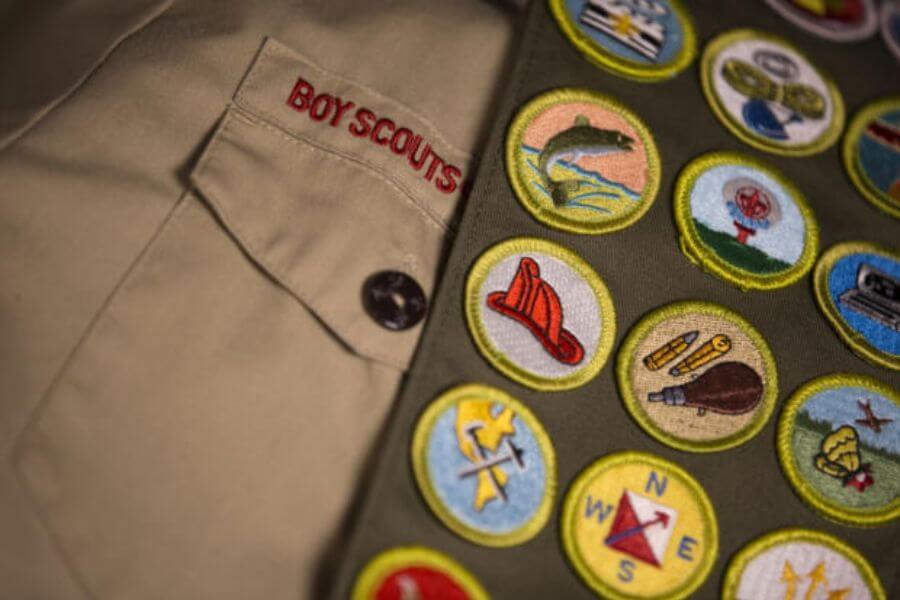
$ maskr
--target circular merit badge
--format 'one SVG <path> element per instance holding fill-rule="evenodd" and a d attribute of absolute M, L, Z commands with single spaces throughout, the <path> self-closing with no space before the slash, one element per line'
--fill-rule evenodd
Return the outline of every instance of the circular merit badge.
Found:
<path fill-rule="evenodd" d="M 876 102 L 862 109 L 853 119 L 844 138 L 843 153 L 844 165 L 855 186 L 866 199 L 892 216 L 900 219 L 900 96 Z"/>
<path fill-rule="evenodd" d="M 644 81 L 660 80 L 672 77 L 688 66 L 694 58 L 696 51 L 695 32 L 690 18 L 679 0 L 549 0 L 550 8 L 562 32 L 571 43 L 594 64 L 623 76 Z"/>
<path fill-rule="evenodd" d="M 811 33 L 832 41 L 841 42 L 851 42 L 863 40 L 873 35 L 878 27 L 878 15 L 873 0 L 765 0 L 768 5 L 793 24 Z"/>
<path fill-rule="evenodd" d="M 618 385 L 626 408 L 648 434 L 671 447 L 693 452 L 712 452 L 736 446 L 755 436 L 771 416 L 777 400 L 778 384 L 774 359 L 768 346 L 758 331 L 739 315 L 721 306 L 705 302 L 688 301 L 671 304 L 654 311 L 640 321 L 627 336 L 619 352 L 617 363 Z"/>
<path fill-rule="evenodd" d="M 461 565 L 446 555 L 424 547 L 398 547 L 380 553 L 369 562 L 358 577 L 351 596 L 351 600 L 489 600 L 489 596 L 475 578 Z"/>
<path fill-rule="evenodd" d="M 710 42 L 704 51 L 701 63 L 701 80 L 704 92 L 713 111 L 728 129 L 744 142 L 759 149 L 783 155 L 804 156 L 821 152 L 833 144 L 839 136 L 844 122 L 844 106 L 839 92 L 831 80 L 815 67 L 794 45 L 778 37 L 756 31 L 744 29 L 724 33 Z"/>
<path fill-rule="evenodd" d="M 835 245 L 823 254 L 816 265 L 814 275 L 814 290 L 819 307 L 842 339 L 855 353 L 874 364 L 891 369 L 900 370 L 900 254 L 866 242 L 850 242 Z"/>
<path fill-rule="evenodd" d="M 571 486 L 564 503 L 561 526 L 564 548 L 571 563 L 590 588 L 605 599 L 678 599 L 687 597 L 705 581 L 716 559 L 718 543 L 718 526 L 713 508 L 704 490 L 686 471 L 674 464 L 653 455 L 636 452 L 622 452 L 601 458 L 582 472 Z"/>
<path fill-rule="evenodd" d="M 609 356 L 615 335 L 615 313 L 607 287 L 590 265 L 572 251 L 549 241 L 533 238 L 515 238 L 497 244 L 482 254 L 470 270 L 465 293 L 465 311 L 470 332 L 480 352 L 497 369 L 515 381 L 532 388 L 547 391 L 570 389 L 584 384 L 597 375 Z"/>
<path fill-rule="evenodd" d="M 724 580 L 722 592 L 722 600 L 766 600 L 777 599 L 885 600 L 885 593 L 873 569 L 860 553 L 840 539 L 826 533 L 804 529 L 784 529 L 764 535 L 744 547 L 730 562 Z"/>
<path fill-rule="evenodd" d="M 766 290 L 787 286 L 804 276 L 813 266 L 818 248 L 818 227 L 814 216 L 801 192 L 779 172 L 761 162 L 746 155 L 728 152 L 717 152 L 702 156 L 686 166 L 677 181 L 674 199 L 674 212 L 683 250 L 690 259 L 721 278 L 743 289 Z"/>
<path fill-rule="evenodd" d="M 660 159 L 653 137 L 638 117 L 622 104 L 604 95 L 585 89 L 564 88 L 544 93 L 527 103 L 516 116 L 508 132 L 506 147 L 506 167 L 511 184 L 519 200 L 529 213 L 544 224 L 570 232 L 596 234 L 617 230 L 632 224 L 648 210 L 658 191 L 660 176 Z"/>
<path fill-rule="evenodd" d="M 879 525 L 900 517 L 900 394 L 886 385 L 866 376 L 838 374 L 818 378 L 802 386 L 787 402 L 780 420 L 778 435 L 778 452 L 783 469 L 797 492 L 802 498 L 826 516 L 851 525 L 866 526 Z"/>
<path fill-rule="evenodd" d="M 530 540 L 544 527 L 551 513 L 556 490 L 556 465 L 554 451 L 549 438 L 538 420 L 524 405 L 502 391 L 485 385 L 469 384 L 454 388 L 443 394 L 428 407 L 417 424 L 412 443 L 412 460 L 416 481 L 428 505 L 446 526 L 459 535 L 473 542 L 489 546 L 510 546 Z"/>
<path fill-rule="evenodd" d="M 897 60 L 900 61 L 900 3 L 893 1 L 883 1 L 881 12 L 880 26 L 883 39 L 888 48 Z"/>

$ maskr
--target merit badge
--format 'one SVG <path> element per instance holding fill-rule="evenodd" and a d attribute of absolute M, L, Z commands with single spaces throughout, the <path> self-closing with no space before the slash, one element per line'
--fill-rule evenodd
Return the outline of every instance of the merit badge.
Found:
<path fill-rule="evenodd" d="M 611 350 L 615 334 L 615 314 L 609 293 L 604 283 L 590 265 L 572 251 L 549 241 L 533 238 L 515 238 L 498 244 L 487 251 L 476 261 L 469 274 L 465 296 L 465 310 L 469 329 L 479 350 L 494 367 L 515 381 L 538 390 L 555 391 L 578 387 L 595 377 L 605 363 Z"/>
<path fill-rule="evenodd" d="M 814 290 L 819 307 L 845 343 L 864 359 L 883 367 L 900 371 L 900 254 L 866 242 L 836 244 L 821 256 L 814 270 Z"/>
<path fill-rule="evenodd" d="M 878 27 L 878 15 L 873 0 L 765 0 L 768 5 L 793 24 L 811 33 L 832 41 L 841 42 L 851 42 L 863 40 L 873 35 Z"/>
<path fill-rule="evenodd" d="M 456 387 L 443 394 L 428 407 L 417 424 L 412 443 L 412 462 L 418 486 L 428 505 L 447 527 L 468 540 L 488 546 L 509 546 L 524 542 L 536 535 L 545 525 L 551 512 L 556 489 L 556 467 L 554 450 L 546 433 L 536 417 L 521 403 L 500 390 L 483 385 L 472 384 Z"/>
<path fill-rule="evenodd" d="M 900 218 L 900 96 L 873 103 L 860 111 L 853 119 L 844 138 L 843 155 L 845 167 L 855 186 L 866 199 L 892 216 Z"/>
<path fill-rule="evenodd" d="M 784 529 L 767 534 L 745 546 L 731 561 L 727 569 L 722 591 L 722 600 L 769 600 L 773 599 L 796 600 L 885 600 L 885 593 L 874 570 L 858 551 L 834 536 L 821 532 L 803 529 Z"/>
<path fill-rule="evenodd" d="M 652 455 L 638 452 L 622 452 L 599 459 L 580 474 L 571 487 L 564 503 L 561 526 L 564 548 L 571 563 L 590 588 L 603 598 L 679 599 L 687 597 L 703 583 L 715 562 L 718 544 L 717 520 L 711 504 L 704 490 L 686 471 L 674 464 Z"/>
<path fill-rule="evenodd" d="M 443 554 L 425 547 L 398 547 L 379 554 L 368 563 L 358 577 L 351 595 L 351 600 L 489 600 L 489 596 L 475 578 L 457 562 Z"/>
<path fill-rule="evenodd" d="M 900 61 L 900 3 L 893 1 L 883 1 L 881 12 L 880 26 L 883 39 L 885 43 L 897 60 Z"/>
<path fill-rule="evenodd" d="M 832 145 L 840 135 L 844 121 L 843 101 L 835 85 L 794 46 L 783 39 L 753 30 L 736 30 L 720 35 L 708 44 L 701 60 L 701 80 L 704 92 L 713 111 L 726 127 L 740 139 L 751 146 L 778 154 L 800 156 L 818 153 Z"/>
<path fill-rule="evenodd" d="M 688 301 L 671 304 L 654 311 L 642 319 L 627 336 L 619 352 L 617 363 L 618 384 L 626 408 L 645 431 L 659 441 L 682 450 L 697 452 L 717 451 L 739 445 L 756 435 L 766 423 L 775 408 L 778 391 L 777 373 L 770 349 L 758 331 L 739 315 L 721 306 L 705 302 Z"/>
<path fill-rule="evenodd" d="M 550 9 L 566 38 L 594 64 L 623 76 L 645 81 L 659 80 L 673 77 L 690 64 L 696 54 L 696 43 L 693 25 L 686 11 L 678 0 L 549 0 Z"/>
<path fill-rule="evenodd" d="M 812 506 L 830 518 L 852 525 L 867 526 L 883 524 L 900 516 L 900 393 L 877 381 L 866 376 L 837 374 L 818 378 L 802 386 L 787 402 L 779 423 L 778 448 L 781 464 L 797 493 Z"/>
<path fill-rule="evenodd" d="M 705 155 L 693 161 L 684 168 L 676 184 L 674 211 L 683 250 L 693 262 L 742 289 L 768 290 L 789 285 L 804 276 L 813 266 L 818 248 L 818 227 L 812 212 L 800 191 L 776 170 L 749 156 L 727 152 L 718 152 Z"/>
<path fill-rule="evenodd" d="M 506 167 L 511 184 L 519 200 L 529 213 L 546 225 L 571 232 L 596 234 L 621 229 L 633 223 L 648 210 L 658 191 L 660 175 L 660 159 L 653 137 L 637 116 L 616 100 L 589 90 L 569 88 L 550 91 L 533 99 L 520 110 L 509 129 L 506 145 Z"/>

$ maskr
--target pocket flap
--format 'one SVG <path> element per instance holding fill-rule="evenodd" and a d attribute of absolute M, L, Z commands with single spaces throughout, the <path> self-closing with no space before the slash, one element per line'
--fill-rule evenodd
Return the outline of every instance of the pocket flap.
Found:
<path fill-rule="evenodd" d="M 372 274 L 387 270 L 403 271 L 418 281 L 430 299 L 446 227 L 424 209 L 407 192 L 383 174 L 350 157 L 319 147 L 236 107 L 229 109 L 191 176 L 194 184 L 249 256 L 311 310 L 356 353 L 402 369 L 408 365 L 420 334 L 422 323 L 404 331 L 389 331 L 367 315 L 362 303 L 363 285 Z"/>

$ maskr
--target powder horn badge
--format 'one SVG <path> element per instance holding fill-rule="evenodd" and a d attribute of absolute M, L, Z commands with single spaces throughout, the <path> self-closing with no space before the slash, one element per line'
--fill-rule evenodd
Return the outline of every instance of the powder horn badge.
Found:
<path fill-rule="evenodd" d="M 711 303 L 690 301 L 671 304 L 653 311 L 638 322 L 625 338 L 617 358 L 617 377 L 621 395 L 628 411 L 649 435 L 675 448 L 697 452 L 718 451 L 741 444 L 756 435 L 773 413 L 777 396 L 777 374 L 773 357 L 766 342 L 753 326 L 733 311 Z"/>
<path fill-rule="evenodd" d="M 895 474 L 900 472 L 900 393 L 890 386 L 868 376 L 845 374 L 833 374 L 815 379 L 805 384 L 788 399 L 779 421 L 778 438 L 779 459 L 784 471 L 798 495 L 825 516 L 849 525 L 864 526 L 882 525 L 900 517 L 900 479 Z"/>
<path fill-rule="evenodd" d="M 610 353 L 615 333 L 615 316 L 608 290 L 593 268 L 572 251 L 551 242 L 534 238 L 513 238 L 490 248 L 473 265 L 466 285 L 465 310 L 469 330 L 480 352 L 493 366 L 513 380 L 533 388 L 548 391 L 568 389 L 582 385 L 597 375 Z"/>

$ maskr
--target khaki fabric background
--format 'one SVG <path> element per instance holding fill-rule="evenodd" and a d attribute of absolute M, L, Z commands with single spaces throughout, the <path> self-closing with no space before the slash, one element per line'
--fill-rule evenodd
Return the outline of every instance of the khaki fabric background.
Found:
<path fill-rule="evenodd" d="M 751 539 L 776 528 L 798 526 L 832 532 L 860 549 L 875 567 L 890 597 L 900 597 L 900 523 L 869 530 L 836 525 L 814 514 L 794 493 L 780 470 L 775 451 L 775 426 L 782 401 L 798 386 L 816 376 L 837 371 L 859 372 L 900 387 L 898 374 L 868 365 L 843 345 L 816 307 L 809 277 L 785 289 L 766 293 L 746 293 L 694 267 L 680 252 L 672 212 L 672 193 L 677 172 L 695 156 L 714 150 L 735 150 L 758 156 L 778 167 L 805 193 L 821 225 L 822 249 L 842 240 L 861 238 L 896 247 L 900 234 L 900 223 L 863 201 L 842 170 L 838 146 L 811 158 L 794 159 L 762 154 L 741 143 L 718 122 L 702 96 L 696 63 L 672 80 L 653 84 L 634 83 L 593 67 L 563 38 L 542 0 L 533 2 L 513 81 L 495 123 L 480 175 L 469 201 L 423 341 L 402 394 L 367 497 L 333 599 L 346 598 L 357 573 L 374 554 L 394 545 L 423 544 L 450 554 L 471 570 L 496 599 L 593 597 L 564 559 L 559 533 L 560 501 L 576 475 L 601 455 L 628 449 L 648 451 L 684 466 L 702 483 L 716 509 L 720 528 L 720 556 L 711 575 L 694 598 L 716 598 L 728 559 Z M 780 399 L 776 414 L 757 437 L 732 451 L 700 455 L 673 450 L 645 435 L 625 411 L 616 388 L 612 365 L 623 338 L 640 317 L 662 304 L 685 299 L 703 299 L 729 306 L 757 326 L 772 348 L 779 369 Z M 416 418 L 439 393 L 462 382 L 482 382 L 504 389 L 525 403 L 540 418 L 557 450 L 560 491 L 553 518 L 536 539 L 506 550 L 479 547 L 453 535 L 429 511 L 417 492 L 410 467 L 409 446 Z M 518 106 L 538 93 L 560 86 L 583 86 L 613 95 L 636 111 L 655 134 L 662 160 L 661 190 L 655 204 L 639 222 L 622 232 L 598 236 L 578 236 L 549 229 L 530 218 L 513 196 L 503 165 L 504 132 Z M 521 235 L 540 236 L 570 247 L 590 262 L 609 286 L 617 314 L 617 343 L 610 360 L 595 380 L 577 390 L 544 394 L 519 386 L 496 372 L 480 357 L 467 330 L 463 313 L 463 292 L 467 270 L 485 249 L 504 239 Z M 694 18 L 701 46 L 718 33 L 736 27 L 753 27 L 791 38 L 837 81 L 851 115 L 868 101 L 898 90 L 900 69 L 878 36 L 861 44 L 842 45 L 815 38 L 784 21 L 761 2 L 685 1 Z"/>
<path fill-rule="evenodd" d="M 516 12 L 499 2 L 339 1 L 92 1 L 76 3 L 21 2 L 3 9 L 0 30 L 0 377 L 0 595 L 5 600 L 95 598 L 320 598 L 343 518 L 422 328 L 394 335 L 364 315 L 359 297 L 364 279 L 377 270 L 401 269 L 415 276 L 430 295 L 461 190 L 448 196 L 418 182 L 402 158 L 381 162 L 368 139 L 347 147 L 346 131 L 317 124 L 285 104 L 298 75 L 322 84 L 318 92 L 340 93 L 425 135 L 439 153 L 474 174 L 474 158 L 502 81 Z M 269 62 L 260 53 L 264 42 L 281 48 Z M 261 69 L 250 86 L 250 66 Z"/>

